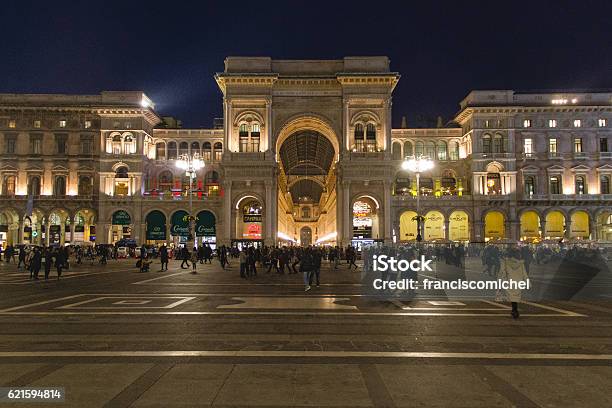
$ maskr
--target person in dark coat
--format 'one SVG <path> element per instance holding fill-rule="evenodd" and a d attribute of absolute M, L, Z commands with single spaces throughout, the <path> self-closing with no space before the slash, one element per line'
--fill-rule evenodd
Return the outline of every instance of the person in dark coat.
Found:
<path fill-rule="evenodd" d="M 188 269 L 190 266 L 189 262 L 190 255 L 189 251 L 186 246 L 182 248 L 181 248 L 180 252 L 182 260 L 181 267 L 181 269 Z M 184 266 L 186 263 L 186 267 Z"/>
<path fill-rule="evenodd" d="M 34 251 L 32 258 L 30 262 L 30 279 L 38 280 L 38 275 L 41 268 L 41 264 L 42 256 L 40 251 L 37 247 Z"/>
<path fill-rule="evenodd" d="M 65 262 L 65 257 L 64 253 L 65 252 L 60 249 L 59 248 L 56 252 L 55 257 L 55 264 L 57 272 L 57 277 L 58 281 L 61 276 L 63 267 Z"/>
<path fill-rule="evenodd" d="M 168 269 L 168 263 L 169 257 L 168 250 L 165 244 L 163 244 L 160 249 L 161 270 L 162 271 L 167 271 Z"/>
<path fill-rule="evenodd" d="M 309 248 L 307 248 L 302 256 L 300 263 L 300 270 L 303 274 L 303 278 L 305 286 L 305 291 L 309 291 L 311 289 L 310 282 L 312 272 L 314 267 L 312 250 Z"/>
<path fill-rule="evenodd" d="M 45 248 L 43 258 L 43 264 L 44 268 L 45 280 L 49 280 L 48 279 L 52 265 L 52 253 L 49 248 Z"/>

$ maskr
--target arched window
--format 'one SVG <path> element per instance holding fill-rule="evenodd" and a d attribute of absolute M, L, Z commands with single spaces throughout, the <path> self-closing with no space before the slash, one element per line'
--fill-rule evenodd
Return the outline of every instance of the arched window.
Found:
<path fill-rule="evenodd" d="M 606 175 L 602 175 L 600 178 L 600 194 L 610 194 L 610 177 Z"/>
<path fill-rule="evenodd" d="M 56 176 L 54 182 L 53 190 L 53 194 L 56 196 L 65 196 L 66 194 L 66 181 L 65 176 Z"/>
<path fill-rule="evenodd" d="M 200 146 L 198 142 L 196 141 L 195 141 L 191 143 L 191 154 L 192 156 L 195 152 L 196 153 L 200 154 Z"/>
<path fill-rule="evenodd" d="M 356 124 L 354 131 L 354 137 L 355 141 L 362 140 L 364 139 L 364 129 L 362 124 Z"/>
<path fill-rule="evenodd" d="M 425 156 L 426 156 L 433 160 L 434 158 L 435 160 L 436 150 L 435 143 L 432 141 L 430 141 L 425 143 Z"/>
<path fill-rule="evenodd" d="M 239 128 L 239 137 L 242 138 L 248 138 L 249 134 L 248 129 L 248 125 L 246 124 L 241 124 Z"/>
<path fill-rule="evenodd" d="M 251 137 L 260 137 L 260 125 L 256 123 L 252 125 Z"/>
<path fill-rule="evenodd" d="M 41 180 L 39 176 L 33 176 L 29 178 L 28 189 L 28 195 L 39 196 L 41 191 Z"/>
<path fill-rule="evenodd" d="M 585 181 L 585 177 L 581 175 L 577 175 L 575 178 L 575 194 L 586 194 L 587 190 Z"/>
<path fill-rule="evenodd" d="M 167 170 L 162 172 L 161 172 L 158 177 L 158 185 L 159 190 L 163 192 L 172 190 L 173 184 L 173 176 L 171 172 Z"/>
<path fill-rule="evenodd" d="M 122 150 L 122 139 L 120 135 L 115 135 L 112 139 L 112 153 L 116 155 L 117 155 L 121 154 Z"/>
<path fill-rule="evenodd" d="M 411 142 L 410 141 L 406 141 L 405 143 L 404 141 L 403 151 L 403 155 L 404 157 L 411 156 L 414 154 L 413 150 L 413 146 Z"/>
<path fill-rule="evenodd" d="M 124 141 L 124 154 L 132 154 L 136 153 L 136 141 L 134 137 L 130 134 L 129 134 L 125 136 Z"/>
<path fill-rule="evenodd" d="M 128 171 L 127 167 L 124 166 L 118 167 L 115 172 L 115 178 L 128 178 Z"/>
<path fill-rule="evenodd" d="M 202 145 L 203 154 L 203 158 L 205 161 L 209 161 L 212 160 L 212 150 L 211 143 L 209 142 L 204 142 Z"/>
<path fill-rule="evenodd" d="M 439 161 L 443 161 L 447 160 L 447 146 L 446 142 L 442 141 L 439 141 L 437 145 L 437 158 Z"/>
<path fill-rule="evenodd" d="M 459 142 L 455 141 L 451 141 L 449 150 L 450 160 L 458 160 L 459 158 Z"/>
<path fill-rule="evenodd" d="M 392 159 L 395 160 L 400 160 L 402 159 L 401 144 L 400 142 L 393 142 L 392 147 Z"/>
<path fill-rule="evenodd" d="M 218 172 L 213 170 L 206 173 L 205 178 L 205 183 L 208 197 L 218 197 L 220 193 L 220 187 L 219 185 L 220 181 Z"/>
<path fill-rule="evenodd" d="M 395 195 L 411 195 L 411 181 L 409 172 L 400 171 L 396 176 L 395 183 L 395 187 L 394 191 Z"/>
<path fill-rule="evenodd" d="M 165 143 L 163 142 L 160 142 L 156 143 L 156 159 L 159 160 L 165 160 L 166 158 Z"/>
<path fill-rule="evenodd" d="M 88 176 L 81 176 L 79 177 L 78 188 L 78 195 L 81 196 L 87 196 L 91 195 L 92 191 L 92 187 L 91 178 Z"/>
<path fill-rule="evenodd" d="M 223 152 L 223 144 L 220 142 L 216 142 L 213 147 L 214 147 L 214 160 L 217 161 L 221 161 L 222 156 Z M 258 151 L 259 149 L 259 142 L 257 139 L 257 144 L 256 148 L 254 145 L 255 150 L 253 151 Z"/>
<path fill-rule="evenodd" d="M 425 177 L 420 179 L 419 188 L 420 186 L 420 195 L 426 196 L 430 196 L 433 195 L 434 190 L 434 186 L 433 179 L 430 177 Z"/>
<path fill-rule="evenodd" d="M 186 155 L 189 153 L 188 150 L 188 146 L 189 146 L 187 142 L 180 142 L 179 147 L 179 155 Z"/>
<path fill-rule="evenodd" d="M 176 160 L 177 158 L 177 143 L 173 141 L 172 141 L 168 143 L 168 159 L 171 160 Z"/>
<path fill-rule="evenodd" d="M 8 175 L 3 178 L 3 184 L 2 189 L 3 195 L 10 196 L 14 195 L 15 193 L 15 176 L 13 175 Z"/>
<path fill-rule="evenodd" d="M 500 134 L 496 134 L 493 139 L 493 153 L 501 153 L 503 152 L 502 145 L 502 137 Z"/>
<path fill-rule="evenodd" d="M 483 153 L 492 153 L 491 138 L 491 136 L 487 134 L 484 134 L 482 138 L 482 149 Z"/>
<path fill-rule="evenodd" d="M 205 174 L 205 184 L 209 185 L 210 184 L 218 184 L 219 182 L 219 173 L 216 171 L 212 170 Z"/>
<path fill-rule="evenodd" d="M 524 183 L 525 191 L 525 195 L 527 196 L 531 196 L 536 193 L 536 189 L 535 178 L 532 176 L 525 176 Z"/>
<path fill-rule="evenodd" d="M 424 144 L 422 141 L 418 141 L 415 145 L 415 156 L 419 157 L 420 156 L 424 155 Z"/>

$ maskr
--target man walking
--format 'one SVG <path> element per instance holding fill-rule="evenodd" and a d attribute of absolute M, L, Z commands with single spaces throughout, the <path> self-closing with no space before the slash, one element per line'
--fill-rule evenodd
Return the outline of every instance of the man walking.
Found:
<path fill-rule="evenodd" d="M 164 243 L 160 249 L 161 271 L 167 271 L 168 269 L 168 260 L 169 256 L 168 254 L 168 250 L 165 244 Z"/>

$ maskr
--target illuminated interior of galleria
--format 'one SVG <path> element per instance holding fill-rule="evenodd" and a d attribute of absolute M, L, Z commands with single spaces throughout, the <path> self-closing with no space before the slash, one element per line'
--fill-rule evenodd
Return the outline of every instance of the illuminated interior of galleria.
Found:
<path fill-rule="evenodd" d="M 141 244 L 179 244 L 194 235 L 197 243 L 236 245 L 352 244 L 359 246 L 374 242 L 409 242 L 421 237 L 426 242 L 547 241 L 612 242 L 612 154 L 609 145 L 612 134 L 612 94 L 604 92 L 556 92 L 472 91 L 461 101 L 456 116 L 431 128 L 410 128 L 407 123 L 392 129 L 392 93 L 401 81 L 387 57 L 348 57 L 338 60 L 277 61 L 266 57 L 227 57 L 224 70 L 216 74 L 224 116 L 211 129 L 185 129 L 173 118 L 161 116 L 144 92 L 103 92 L 91 95 L 0 94 L 0 241 L 3 245 L 25 243 L 44 245 L 111 243 L 130 238 Z M 428 159 L 432 167 L 418 172 L 402 166 L 407 158 Z"/>

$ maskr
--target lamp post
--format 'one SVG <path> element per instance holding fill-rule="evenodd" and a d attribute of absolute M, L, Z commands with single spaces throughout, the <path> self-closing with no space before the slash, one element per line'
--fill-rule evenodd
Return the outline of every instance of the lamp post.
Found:
<path fill-rule="evenodd" d="M 188 192 L 189 196 L 189 207 L 188 226 L 189 230 L 187 244 L 190 251 L 194 245 L 195 234 L 193 230 L 195 218 L 193 214 L 193 181 L 197 175 L 197 171 L 205 167 L 205 162 L 198 153 L 194 153 L 193 155 L 183 154 L 177 158 L 176 163 L 177 168 L 184 170 L 187 177 L 189 177 L 189 188 Z"/>
<path fill-rule="evenodd" d="M 412 156 L 406 157 L 402 163 L 402 169 L 413 172 L 416 176 L 417 192 L 417 216 L 415 217 L 417 222 L 417 236 L 416 238 L 417 242 L 422 241 L 422 224 L 425 218 L 420 213 L 420 173 L 431 170 L 434 166 L 434 162 L 427 156 L 418 155 L 420 156 Z"/>

